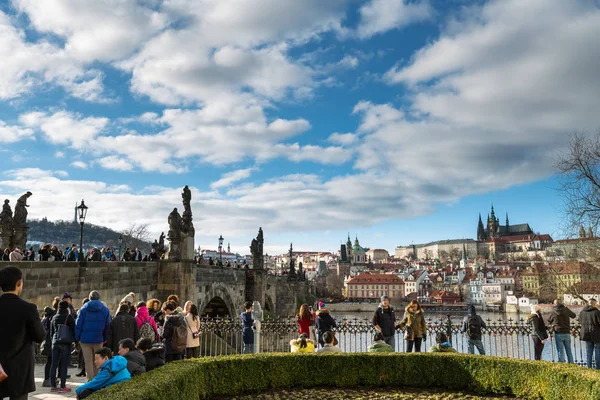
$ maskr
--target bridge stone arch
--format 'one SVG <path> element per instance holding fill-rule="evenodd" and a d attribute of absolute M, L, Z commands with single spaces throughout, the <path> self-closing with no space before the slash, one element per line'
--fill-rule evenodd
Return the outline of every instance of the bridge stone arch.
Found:
<path fill-rule="evenodd" d="M 228 289 L 222 286 L 211 287 L 206 293 L 200 295 L 198 302 L 198 308 L 200 315 L 204 314 L 207 307 L 225 307 L 227 311 L 227 315 L 233 318 L 237 315 L 239 310 L 241 309 L 241 305 L 238 305 L 236 301 L 234 301 L 232 296 L 229 292 Z"/>

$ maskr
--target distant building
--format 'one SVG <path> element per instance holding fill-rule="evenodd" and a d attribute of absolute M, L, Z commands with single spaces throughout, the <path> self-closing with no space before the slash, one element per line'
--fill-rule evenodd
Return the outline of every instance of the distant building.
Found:
<path fill-rule="evenodd" d="M 368 272 L 364 272 L 350 279 L 346 283 L 346 297 L 351 300 L 379 300 L 381 296 L 386 295 L 391 299 L 400 299 L 404 297 L 404 281 L 395 274 L 372 274 Z"/>
<path fill-rule="evenodd" d="M 485 241 L 496 238 L 500 238 L 509 236 L 528 235 L 534 233 L 528 223 L 514 225 L 510 225 L 509 220 L 508 213 L 506 213 L 506 221 L 505 225 L 500 225 L 499 219 L 496 217 L 494 208 L 492 204 L 491 212 L 488 216 L 486 226 L 484 226 L 480 213 L 477 230 L 477 240 L 481 241 Z"/>
<path fill-rule="evenodd" d="M 379 263 L 384 261 L 389 258 L 389 254 L 387 250 L 383 249 L 371 249 L 366 252 L 367 260 L 369 260 L 373 262 L 374 263 Z"/>

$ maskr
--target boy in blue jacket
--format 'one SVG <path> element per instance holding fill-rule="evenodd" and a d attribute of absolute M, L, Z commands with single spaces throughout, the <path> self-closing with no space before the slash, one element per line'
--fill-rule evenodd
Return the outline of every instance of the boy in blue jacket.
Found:
<path fill-rule="evenodd" d="M 76 390 L 78 400 L 79 399 L 84 399 L 94 392 L 118 383 L 126 381 L 131 379 L 131 375 L 127 369 L 127 360 L 121 356 L 112 357 L 112 350 L 106 347 L 103 347 L 95 352 L 94 364 L 100 370 L 94 379 L 80 386 Z"/>

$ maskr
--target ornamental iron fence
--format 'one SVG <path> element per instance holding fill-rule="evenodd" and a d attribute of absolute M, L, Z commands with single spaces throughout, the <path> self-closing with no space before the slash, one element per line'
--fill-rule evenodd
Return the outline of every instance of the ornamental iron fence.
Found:
<path fill-rule="evenodd" d="M 521 319 L 515 320 L 511 319 L 485 320 L 486 328 L 482 329 L 482 340 L 486 355 L 534 360 L 534 348 L 531 325 Z M 242 353 L 243 346 L 241 321 L 227 317 L 201 318 L 200 351 L 202 355 L 211 355 L 215 356 Z M 290 340 L 298 338 L 298 326 L 294 317 L 267 318 L 260 325 L 260 330 L 255 331 L 256 352 L 290 352 Z M 370 320 L 363 318 L 337 319 L 337 327 L 333 329 L 339 342 L 338 346 L 345 352 L 366 352 L 371 344 L 376 331 Z M 457 323 L 449 318 L 443 319 L 426 318 L 427 334 L 420 351 L 428 351 L 435 343 L 435 337 L 438 332 L 444 332 L 455 349 L 462 353 L 468 353 L 468 339 L 462 332 L 462 323 Z M 579 340 L 580 325 L 574 322 L 571 327 L 571 349 L 575 364 L 586 365 L 587 355 L 586 343 Z M 544 347 L 542 360 L 557 361 L 558 357 L 553 333 L 549 332 L 549 339 Z M 395 338 L 395 352 L 406 352 L 406 342 L 403 337 L 403 331 L 397 328 Z M 314 327 L 311 327 L 311 339 L 316 340 Z"/>

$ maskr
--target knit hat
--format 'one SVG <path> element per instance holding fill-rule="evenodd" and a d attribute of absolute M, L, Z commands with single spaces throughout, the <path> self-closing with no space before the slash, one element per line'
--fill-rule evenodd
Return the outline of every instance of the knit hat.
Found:
<path fill-rule="evenodd" d="M 320 302 L 319 301 L 318 306 L 320 310 L 323 309 L 327 308 L 327 307 L 326 303 L 322 302 Z"/>

